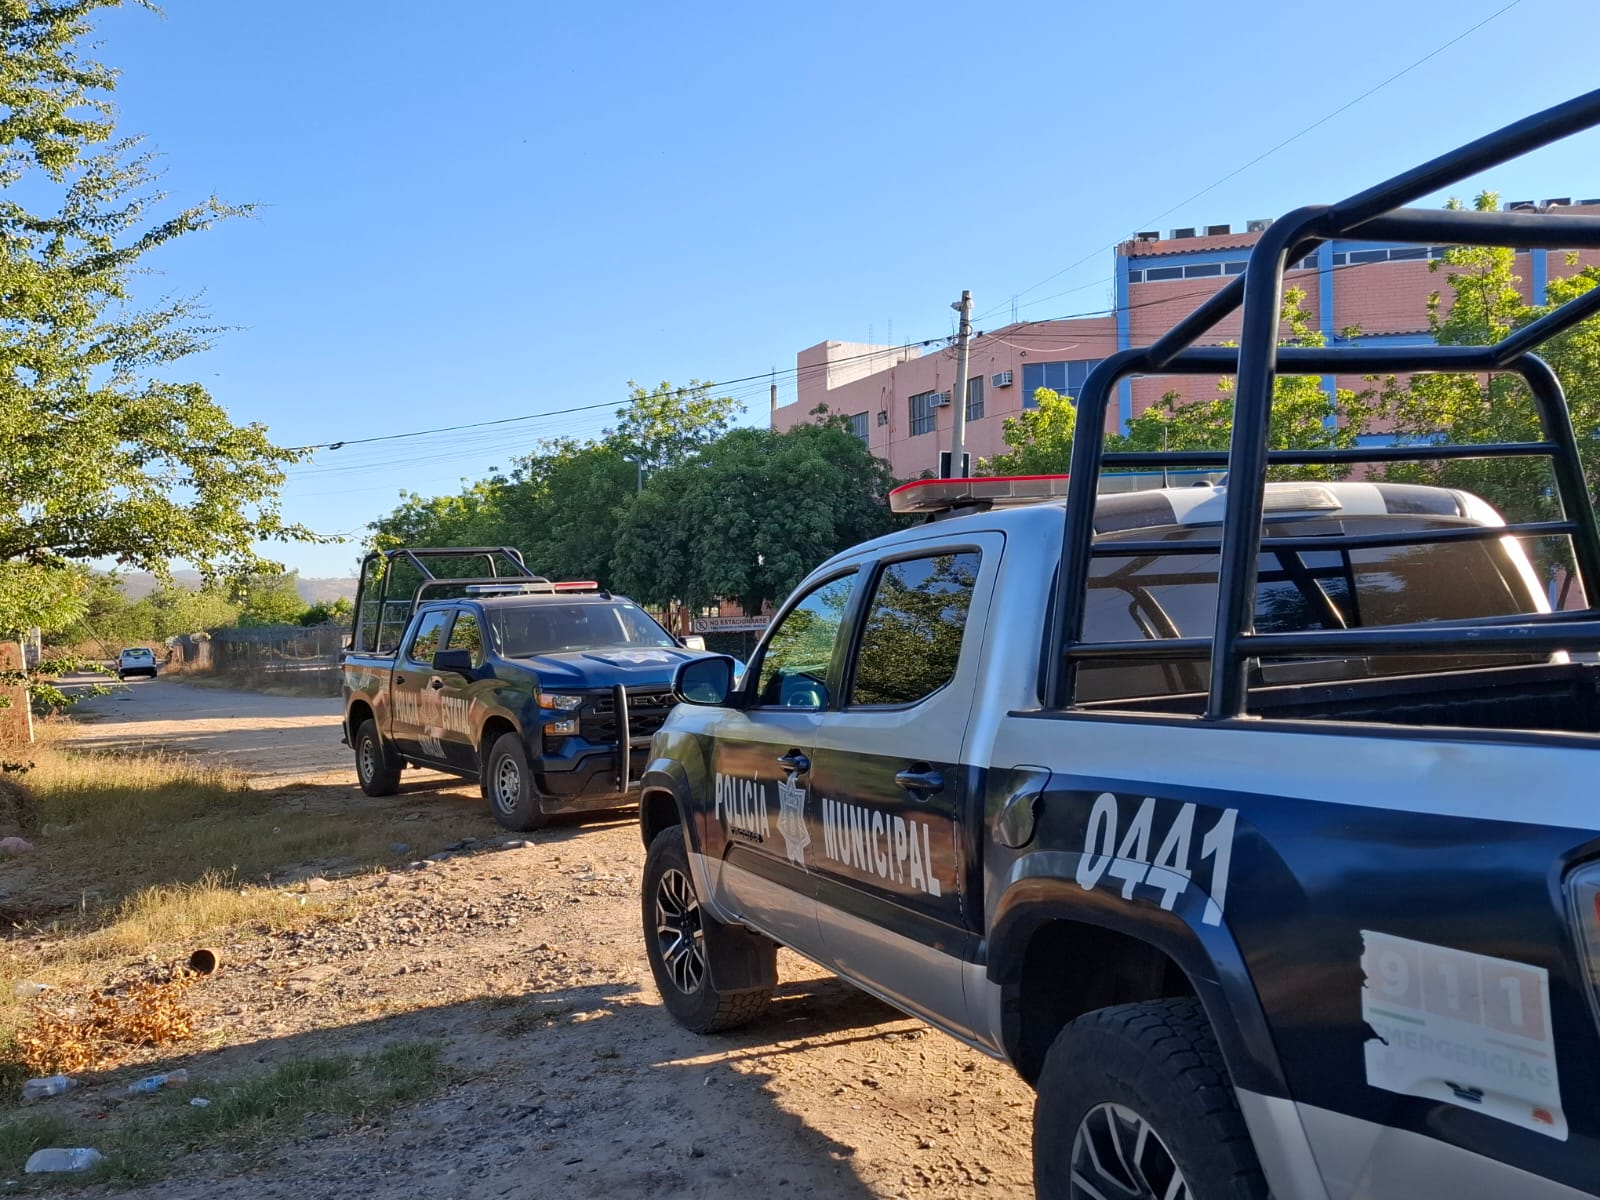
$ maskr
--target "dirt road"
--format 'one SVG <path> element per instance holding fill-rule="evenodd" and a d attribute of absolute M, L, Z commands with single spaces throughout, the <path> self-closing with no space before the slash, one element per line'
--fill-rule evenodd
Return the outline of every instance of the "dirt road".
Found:
<path fill-rule="evenodd" d="M 259 783 L 275 785 L 297 778 L 321 777 L 346 765 L 350 753 L 340 742 L 340 701 L 335 698 L 284 697 L 198 686 L 173 680 L 138 678 L 110 685 L 110 694 L 85 699 L 73 710 L 81 725 L 73 740 L 89 749 L 159 749 L 202 756 L 242 770 Z M 68 691 L 95 677 L 73 675 L 65 681 Z"/>
<path fill-rule="evenodd" d="M 249 934 L 222 948 L 226 968 L 190 993 L 203 1014 L 206 1048 L 182 1060 L 196 1080 L 295 1055 L 364 1050 L 416 1037 L 440 1040 L 453 1079 L 438 1095 L 350 1134 L 316 1130 L 248 1161 L 190 1155 L 177 1179 L 131 1194 L 162 1199 L 491 1197 L 1030 1196 L 1031 1093 L 1011 1072 L 786 954 L 780 958 L 781 990 L 768 1016 L 738 1033 L 705 1039 L 681 1031 L 660 1006 L 643 952 L 638 889 L 643 853 L 631 815 L 554 826 L 509 849 L 470 786 L 408 781 L 401 796 L 374 802 L 352 788 L 334 702 L 257 696 L 161 680 L 88 702 L 80 741 L 87 746 L 153 745 L 226 759 L 281 794 L 286 812 L 346 805 L 353 820 L 403 821 L 421 867 L 335 878 L 328 893 L 357 900 L 359 915 L 299 933 Z"/>

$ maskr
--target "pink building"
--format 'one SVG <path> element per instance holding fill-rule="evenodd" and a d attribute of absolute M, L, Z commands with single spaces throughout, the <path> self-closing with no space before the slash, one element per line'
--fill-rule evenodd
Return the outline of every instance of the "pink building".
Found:
<path fill-rule="evenodd" d="M 1150 231 L 1118 246 L 1115 253 L 1115 308 L 1109 315 L 1067 320 L 1027 322 L 984 331 L 971 343 L 966 448 L 974 463 L 1003 451 L 1002 420 L 1030 406 L 1039 386 L 1075 396 L 1090 368 L 1113 350 L 1149 343 L 1245 267 L 1249 252 L 1268 222 L 1251 221 L 1242 233 L 1225 226 L 1175 229 L 1165 239 Z M 772 410 L 772 426 L 782 430 L 808 419 L 819 404 L 851 418 L 858 433 L 901 479 L 938 469 L 940 452 L 949 450 L 955 373 L 954 351 L 826 341 L 797 353 L 797 400 Z M 1447 290 L 1442 275 L 1429 270 L 1429 260 L 1441 258 L 1444 249 L 1342 239 L 1322 246 L 1288 273 L 1287 284 L 1305 292 L 1304 306 L 1330 345 L 1346 344 L 1344 330 L 1358 327 L 1364 344 L 1401 345 L 1428 341 L 1427 302 L 1431 292 Z M 1205 377 L 1151 377 L 1123 381 L 1110 428 L 1118 428 L 1172 389 L 1195 401 L 1214 394 L 1216 379 Z M 1524 298 L 1542 304 L 1549 279 L 1575 273 L 1564 250 L 1519 252 L 1515 266 Z M 1568 197 L 1532 207 L 1600 213 L 1600 198 L 1572 202 Z M 1238 338 L 1237 312 L 1216 327 L 1213 344 Z M 1589 253 L 1578 265 L 1600 264 L 1600 255 Z M 1340 379 L 1338 385 L 1359 388 L 1362 381 Z"/>

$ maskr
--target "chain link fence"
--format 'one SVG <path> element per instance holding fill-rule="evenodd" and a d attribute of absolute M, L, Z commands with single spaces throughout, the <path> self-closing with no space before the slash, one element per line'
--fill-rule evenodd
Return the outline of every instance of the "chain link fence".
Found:
<path fill-rule="evenodd" d="M 257 690 L 288 691 L 303 695 L 340 695 L 341 676 L 339 655 L 349 637 L 349 627 L 333 625 L 315 626 L 269 626 L 221 629 L 178 637 L 168 643 L 168 672 L 183 675 L 205 675 L 236 687 Z"/>

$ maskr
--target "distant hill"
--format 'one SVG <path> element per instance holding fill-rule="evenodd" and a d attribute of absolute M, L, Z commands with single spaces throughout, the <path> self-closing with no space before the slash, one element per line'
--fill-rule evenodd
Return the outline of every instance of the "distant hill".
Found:
<path fill-rule="evenodd" d="M 342 578 L 337 577 L 313 578 L 299 577 L 297 581 L 298 592 L 308 605 L 323 602 L 331 602 L 341 597 L 354 599 L 358 580 L 354 577 Z M 123 592 L 131 599 L 138 600 L 155 590 L 159 582 L 153 575 L 142 572 L 131 572 L 119 575 Z M 200 573 L 192 571 L 174 571 L 173 576 L 174 583 L 191 588 L 199 588 L 201 581 Z"/>

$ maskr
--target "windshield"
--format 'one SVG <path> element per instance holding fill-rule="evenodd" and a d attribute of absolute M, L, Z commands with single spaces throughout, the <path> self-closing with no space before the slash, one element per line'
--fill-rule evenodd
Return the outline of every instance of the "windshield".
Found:
<path fill-rule="evenodd" d="M 139 649 L 128 649 L 123 652 L 123 657 L 133 659 L 149 658 L 153 657 L 153 653 L 148 649 Z"/>
<path fill-rule="evenodd" d="M 488 614 L 496 651 L 504 657 L 517 658 L 555 652 L 623 646 L 676 646 L 676 641 L 641 608 L 626 602 L 543 603 L 495 608 Z"/>

